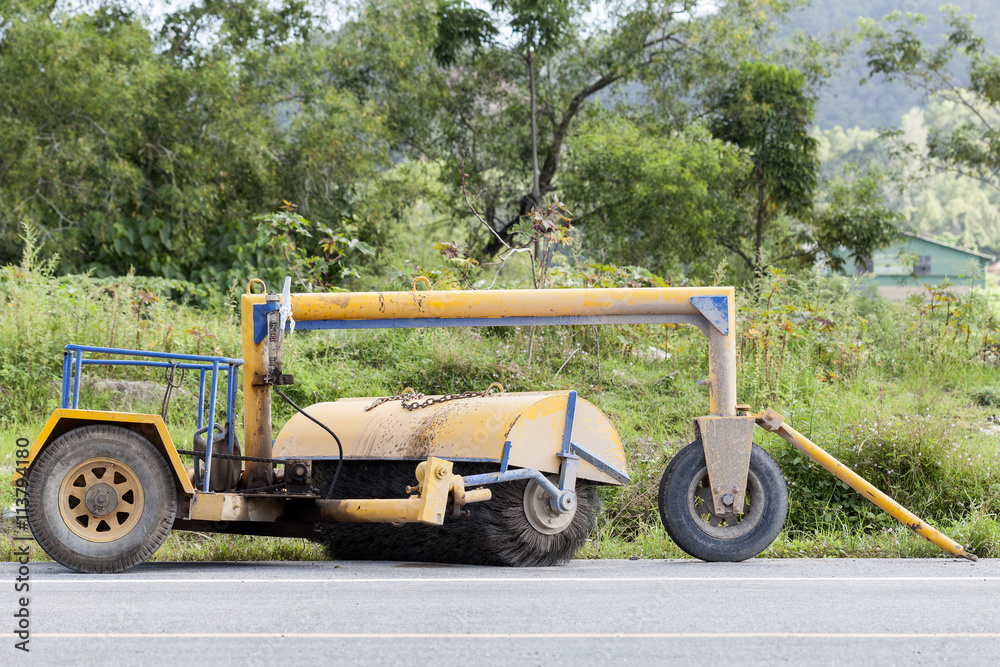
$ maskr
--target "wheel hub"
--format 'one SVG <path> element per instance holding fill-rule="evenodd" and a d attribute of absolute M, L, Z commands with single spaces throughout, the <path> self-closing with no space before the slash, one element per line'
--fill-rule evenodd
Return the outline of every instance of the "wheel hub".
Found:
<path fill-rule="evenodd" d="M 108 484 L 101 482 L 89 488 L 84 495 L 84 503 L 88 511 L 96 517 L 102 517 L 108 515 L 118 506 L 119 502 L 118 494 L 113 487 Z"/>
<path fill-rule="evenodd" d="M 143 511 L 144 501 L 143 487 L 134 471 L 122 462 L 106 457 L 95 457 L 84 461 L 73 467 L 64 477 L 59 489 L 59 510 L 65 525 L 79 537 L 92 542 L 110 542 L 125 536 L 138 524 Z"/>
<path fill-rule="evenodd" d="M 753 471 L 749 472 L 744 503 L 744 512 L 738 514 L 731 512 L 719 516 L 713 511 L 714 503 L 706 467 L 693 478 L 688 491 L 688 510 L 700 530 L 713 537 L 721 539 L 734 539 L 748 534 L 761 519 L 765 502 L 762 484 Z M 732 498 L 725 503 L 732 508 Z"/>
<path fill-rule="evenodd" d="M 576 513 L 577 505 L 574 498 L 572 503 L 568 498 L 564 504 L 569 506 L 566 512 L 560 513 L 553 509 L 547 492 L 535 480 L 530 480 L 525 488 L 523 504 L 525 515 L 530 525 L 540 533 L 548 535 L 558 534 L 567 528 L 572 522 Z"/>

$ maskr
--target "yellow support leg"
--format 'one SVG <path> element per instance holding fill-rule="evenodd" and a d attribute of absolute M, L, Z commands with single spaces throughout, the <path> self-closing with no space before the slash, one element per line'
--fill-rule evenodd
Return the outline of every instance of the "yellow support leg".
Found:
<path fill-rule="evenodd" d="M 777 434 L 838 478 L 847 484 L 916 533 L 951 555 L 973 561 L 977 560 L 976 556 L 967 552 L 961 545 L 930 526 L 852 470 L 784 422 L 784 418 L 773 410 L 769 409 L 756 417 L 757 423 L 766 430 Z"/>

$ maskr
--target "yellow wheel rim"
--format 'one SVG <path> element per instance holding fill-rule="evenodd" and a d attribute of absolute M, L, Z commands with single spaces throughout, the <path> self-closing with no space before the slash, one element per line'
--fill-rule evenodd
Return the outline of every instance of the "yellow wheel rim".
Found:
<path fill-rule="evenodd" d="M 59 498 L 60 512 L 65 523 L 74 534 L 93 542 L 109 542 L 123 537 L 135 527 L 141 516 L 144 502 L 142 486 L 136 474 L 127 466 L 118 461 L 102 457 L 97 457 L 86 460 L 74 467 L 65 477 L 60 487 Z"/>

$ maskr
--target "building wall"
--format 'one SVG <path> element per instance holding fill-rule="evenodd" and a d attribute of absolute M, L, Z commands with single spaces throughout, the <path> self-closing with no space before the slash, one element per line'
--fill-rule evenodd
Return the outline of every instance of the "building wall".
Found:
<path fill-rule="evenodd" d="M 947 279 L 956 285 L 985 286 L 985 269 L 991 260 L 975 253 L 939 244 L 914 236 L 904 236 L 902 240 L 890 247 L 874 253 L 871 261 L 857 268 L 857 273 L 868 271 L 875 275 L 874 282 L 878 287 L 909 287 L 918 289 L 908 291 L 920 291 L 923 284 L 938 284 Z"/>

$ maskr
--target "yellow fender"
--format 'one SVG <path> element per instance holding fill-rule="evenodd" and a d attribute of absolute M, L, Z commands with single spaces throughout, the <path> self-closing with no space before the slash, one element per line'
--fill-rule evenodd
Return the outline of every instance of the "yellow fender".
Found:
<path fill-rule="evenodd" d="M 54 411 L 31 447 L 25 464 L 15 472 L 14 481 L 21 477 L 21 472 L 29 470 L 32 463 L 46 446 L 65 433 L 80 427 L 95 424 L 109 424 L 119 426 L 133 431 L 152 442 L 163 454 L 172 468 L 177 482 L 185 494 L 193 495 L 195 491 L 185 471 L 184 466 L 168 433 L 162 418 L 158 415 L 60 408 Z"/>

